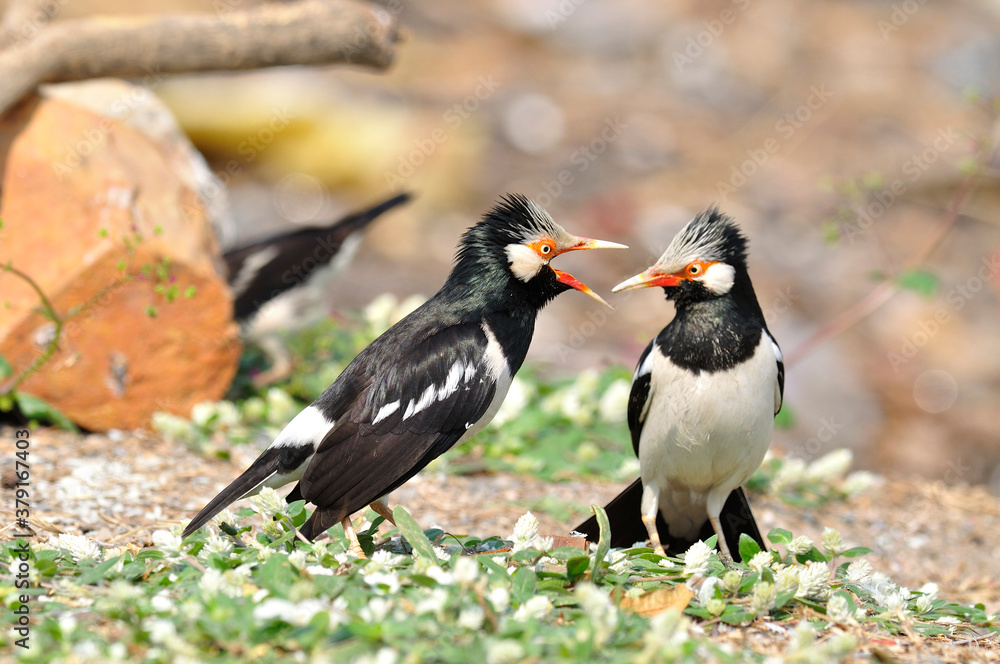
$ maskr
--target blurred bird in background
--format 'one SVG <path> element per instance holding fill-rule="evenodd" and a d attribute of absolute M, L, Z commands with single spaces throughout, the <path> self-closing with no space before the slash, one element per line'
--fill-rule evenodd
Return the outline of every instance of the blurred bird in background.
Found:
<path fill-rule="evenodd" d="M 494 417 L 527 353 L 539 310 L 558 294 L 574 288 L 604 303 L 603 299 L 571 275 L 550 266 L 551 259 L 572 250 L 625 247 L 619 244 L 574 236 L 555 223 L 546 211 L 526 197 L 509 194 L 461 237 L 454 269 L 438 293 L 366 347 L 323 394 L 294 418 L 255 462 L 193 518 L 183 533 L 187 536 L 232 502 L 262 489 L 298 481 L 287 500 L 304 499 L 317 507 L 300 532 L 311 540 L 340 522 L 359 551 L 349 516 L 368 505 L 392 522 L 384 497 L 444 452 L 476 434 Z"/>
<path fill-rule="evenodd" d="M 738 540 L 743 532 L 765 547 L 742 486 L 759 466 L 771 441 L 774 417 L 782 406 L 784 369 L 781 351 L 769 332 L 747 271 L 747 242 L 733 220 L 714 207 L 698 215 L 680 231 L 657 262 L 642 273 L 615 286 L 614 292 L 660 286 L 677 307 L 674 319 L 645 347 L 634 373 L 627 416 L 634 449 L 640 461 L 641 477 L 606 506 L 613 546 L 629 546 L 648 537 L 661 555 L 665 545 L 677 554 L 716 533 L 721 553 L 739 558 Z M 575 529 L 595 541 L 599 534 L 594 516 Z"/>
<path fill-rule="evenodd" d="M 301 296 L 317 282 L 326 284 L 343 270 L 353 257 L 369 224 L 386 212 L 409 201 L 410 193 L 402 193 L 330 224 L 306 228 L 260 241 L 226 253 L 224 257 L 234 298 L 234 314 L 241 327 L 242 337 L 265 351 L 271 363 L 270 368 L 254 377 L 256 386 L 263 386 L 288 377 L 292 369 L 291 357 L 281 338 L 281 334 L 302 326 L 325 314 L 320 305 L 320 298 Z"/>

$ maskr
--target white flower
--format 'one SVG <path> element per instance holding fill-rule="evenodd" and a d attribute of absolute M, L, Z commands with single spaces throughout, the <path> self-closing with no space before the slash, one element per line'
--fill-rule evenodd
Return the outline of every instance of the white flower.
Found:
<path fill-rule="evenodd" d="M 842 490 L 846 495 L 851 496 L 862 492 L 866 490 L 876 483 L 877 477 L 872 473 L 865 471 L 856 471 L 849 474 L 845 479 L 842 485 Z"/>
<path fill-rule="evenodd" d="M 536 517 L 529 511 L 518 519 L 511 534 L 507 537 L 512 541 L 512 552 L 517 552 L 524 549 L 531 548 L 538 535 L 538 531 L 539 523 Z"/>
<path fill-rule="evenodd" d="M 844 447 L 830 452 L 809 464 L 805 471 L 805 481 L 809 483 L 820 483 L 843 477 L 849 469 L 852 463 L 853 457 L 852 451 Z"/>
<path fill-rule="evenodd" d="M 795 594 L 796 597 L 815 598 L 822 598 L 829 590 L 828 586 L 830 578 L 828 567 L 824 563 L 813 561 L 808 561 L 800 572 L 799 585 L 798 589 Z"/>
<path fill-rule="evenodd" d="M 480 568 L 478 561 L 473 556 L 462 556 L 457 559 L 453 568 L 453 574 L 455 581 L 463 585 L 469 585 L 475 582 L 479 576 Z"/>
<path fill-rule="evenodd" d="M 363 580 L 374 589 L 381 593 L 390 594 L 395 594 L 401 586 L 401 582 L 398 575 L 392 571 L 376 571 L 368 574 L 363 574 Z"/>
<path fill-rule="evenodd" d="M 930 597 L 926 595 L 918 597 L 915 604 L 916 611 L 920 614 L 926 613 L 932 609 L 934 600 Z"/>
<path fill-rule="evenodd" d="M 307 552 L 303 549 L 296 549 L 287 556 L 288 561 L 291 566 L 299 570 L 301 570 L 305 568 L 307 561 Z"/>
<path fill-rule="evenodd" d="M 761 573 L 764 568 L 770 568 L 773 561 L 773 558 L 769 551 L 760 551 L 751 558 L 747 565 L 753 570 L 759 573 Z"/>
<path fill-rule="evenodd" d="M 443 547 L 439 546 L 434 546 L 433 548 L 435 556 L 438 561 L 449 561 L 451 558 L 451 554 L 448 550 Z"/>
<path fill-rule="evenodd" d="M 609 568 L 617 574 L 625 574 L 630 566 L 627 554 L 622 550 L 618 550 L 616 551 L 610 551 L 606 557 L 606 559 L 609 563 Z"/>
<path fill-rule="evenodd" d="M 938 599 L 939 587 L 937 583 L 931 582 L 927 582 L 917 590 L 922 593 L 932 601 Z"/>
<path fill-rule="evenodd" d="M 705 605 L 706 610 L 713 616 L 719 616 L 725 611 L 726 605 L 724 600 L 717 598 L 711 598 Z"/>
<path fill-rule="evenodd" d="M 779 492 L 783 489 L 795 486 L 802 482 L 805 474 L 806 466 L 805 462 L 801 459 L 797 458 L 786 458 L 776 474 L 771 487 L 774 492 Z"/>
<path fill-rule="evenodd" d="M 457 623 L 460 627 L 474 631 L 478 631 L 482 627 L 485 617 L 484 611 L 480 606 L 476 605 L 462 609 L 457 619 Z"/>
<path fill-rule="evenodd" d="M 250 503 L 252 508 L 266 519 L 268 519 L 278 514 L 283 514 L 286 507 L 286 503 L 272 487 L 263 487 L 258 494 L 250 498 Z"/>
<path fill-rule="evenodd" d="M 713 551 L 704 542 L 699 540 L 692 545 L 685 554 L 684 560 L 685 560 L 684 574 L 687 576 L 697 577 L 704 576 L 707 570 Z"/>
<path fill-rule="evenodd" d="M 221 593 L 231 597 L 240 597 L 243 593 L 243 586 L 249 580 L 251 572 L 251 564 L 245 564 L 221 573 L 217 568 L 207 568 L 199 581 L 199 587 L 207 594 L 211 595 Z"/>
<path fill-rule="evenodd" d="M 497 613 L 502 613 L 506 611 L 510 603 L 510 597 L 509 592 L 504 586 L 498 586 L 491 589 L 487 594 L 487 598 Z"/>
<path fill-rule="evenodd" d="M 580 582 L 574 590 L 574 594 L 590 620 L 593 631 L 594 642 L 599 646 L 603 645 L 611 638 L 618 626 L 618 611 L 614 604 L 606 593 L 590 582 Z"/>
<path fill-rule="evenodd" d="M 731 594 L 737 592 L 742 584 L 742 576 L 737 570 L 728 570 L 723 576 L 721 582 L 721 586 L 725 592 Z"/>
<path fill-rule="evenodd" d="M 898 591 L 888 593 L 880 604 L 885 608 L 884 616 L 901 620 L 906 618 L 909 613 L 906 600 L 907 593 L 897 590 Z"/>
<path fill-rule="evenodd" d="M 717 577 L 707 577 L 701 583 L 697 593 L 697 602 L 703 606 L 706 606 L 710 600 L 714 598 L 716 586 L 720 583 L 720 579 Z"/>
<path fill-rule="evenodd" d="M 374 333 L 379 334 L 385 331 L 391 325 L 391 321 L 393 310 L 398 306 L 398 299 L 393 293 L 382 293 L 374 298 L 365 308 L 363 312 L 363 317 Z"/>
<path fill-rule="evenodd" d="M 545 616 L 552 608 L 551 601 L 546 597 L 542 595 L 535 595 L 523 603 L 515 612 L 514 619 L 519 622 L 524 622 L 532 620 L 538 620 Z"/>
<path fill-rule="evenodd" d="M 398 661 L 399 655 L 398 651 L 388 646 L 384 646 L 377 651 L 374 655 L 366 654 L 359 657 L 353 660 L 353 664 L 394 664 Z"/>
<path fill-rule="evenodd" d="M 233 548 L 232 542 L 229 538 L 216 535 L 211 535 L 206 539 L 205 550 L 209 553 L 215 553 L 224 556 L 228 556 L 231 552 Z"/>
<path fill-rule="evenodd" d="M 273 597 L 265 600 L 254 608 L 253 616 L 256 621 L 265 622 L 277 620 L 293 626 L 303 626 L 308 624 L 316 614 L 326 611 L 328 607 L 325 603 L 317 599 L 305 599 L 295 602 Z"/>
<path fill-rule="evenodd" d="M 426 575 L 434 580 L 441 585 L 451 585 L 454 581 L 454 575 L 450 572 L 446 571 L 437 565 L 430 565 L 425 573 Z"/>
<path fill-rule="evenodd" d="M 513 639 L 493 640 L 488 647 L 486 657 L 486 664 L 515 664 L 522 661 L 524 657 L 524 648 L 519 642 Z"/>
<path fill-rule="evenodd" d="M 150 600 L 150 605 L 153 610 L 159 613 L 172 613 L 175 603 L 171 598 L 167 596 L 165 592 L 160 592 L 152 597 Z"/>
<path fill-rule="evenodd" d="M 833 528 L 825 527 L 821 536 L 821 540 L 824 551 L 828 556 L 836 557 L 847 548 L 839 531 Z"/>
<path fill-rule="evenodd" d="M 165 412 L 157 412 L 153 414 L 151 423 L 154 430 L 169 438 L 184 440 L 190 440 L 196 437 L 197 434 L 191 422 L 184 418 Z"/>
<path fill-rule="evenodd" d="M 853 583 L 859 583 L 871 575 L 873 570 L 871 563 L 864 559 L 859 559 L 850 563 L 846 571 L 846 576 L 847 580 Z"/>
<path fill-rule="evenodd" d="M 383 569 L 390 569 L 402 563 L 405 558 L 401 554 L 396 554 L 386 550 L 378 550 L 373 553 L 369 560 L 369 562 L 365 567 L 366 571 L 373 571 Z"/>
<path fill-rule="evenodd" d="M 378 597 L 373 597 L 368 601 L 367 605 L 361 608 L 358 613 L 361 618 L 367 622 L 373 624 L 383 622 L 386 618 L 390 609 L 392 608 L 392 602 L 386 598 Z"/>
<path fill-rule="evenodd" d="M 522 379 L 514 377 L 508 390 L 506 397 L 499 410 L 489 425 L 493 428 L 498 428 L 515 419 L 531 401 L 536 391 L 533 385 Z"/>
<path fill-rule="evenodd" d="M 56 544 L 59 548 L 68 550 L 76 562 L 83 560 L 92 560 L 99 563 L 103 558 L 103 555 L 100 546 L 95 542 L 82 535 L 60 534 L 56 538 Z"/>
<path fill-rule="evenodd" d="M 151 537 L 155 547 L 159 549 L 170 558 L 178 556 L 182 554 L 182 544 L 183 540 L 180 536 L 165 530 L 157 530 L 152 533 Z"/>
<path fill-rule="evenodd" d="M 217 526 L 221 526 L 223 524 L 227 524 L 233 527 L 238 527 L 238 521 L 234 514 L 227 508 L 222 510 L 211 519 L 211 523 Z"/>
<path fill-rule="evenodd" d="M 300 407 L 288 393 L 277 387 L 270 387 L 266 394 L 267 420 L 269 424 L 276 426 L 283 426 L 293 418 L 299 411 Z"/>
<path fill-rule="evenodd" d="M 624 379 L 617 379 L 609 385 L 600 399 L 598 409 L 599 415 L 602 420 L 609 423 L 615 423 L 624 421 L 626 417 L 627 407 L 631 389 L 630 383 Z"/>
<path fill-rule="evenodd" d="M 418 615 L 422 615 L 426 613 L 432 613 L 439 616 L 443 611 L 449 598 L 448 592 L 442 588 L 435 588 L 424 595 L 415 605 L 414 612 Z"/>
<path fill-rule="evenodd" d="M 800 567 L 794 566 L 788 566 L 779 570 L 775 578 L 775 584 L 779 594 L 790 592 L 796 592 L 799 587 L 800 577 Z"/>
<path fill-rule="evenodd" d="M 759 582 L 754 586 L 751 601 L 750 608 L 756 615 L 766 615 L 775 604 L 777 597 L 777 588 L 773 584 L 766 582 Z"/>
<path fill-rule="evenodd" d="M 801 555 L 810 551 L 813 546 L 813 542 L 808 536 L 797 536 L 788 543 L 787 548 L 788 552 L 793 555 Z"/>
<path fill-rule="evenodd" d="M 848 623 L 852 619 L 849 604 L 846 597 L 838 594 L 830 598 L 827 605 L 827 616 L 833 622 L 840 624 Z"/>
<path fill-rule="evenodd" d="M 668 609 L 653 616 L 649 622 L 649 627 L 643 637 L 645 652 L 650 655 L 649 660 L 656 659 L 658 661 L 671 661 L 679 658 L 681 654 L 680 648 L 689 638 L 689 628 L 692 622 L 677 609 Z M 658 653 L 663 658 L 655 658 Z"/>

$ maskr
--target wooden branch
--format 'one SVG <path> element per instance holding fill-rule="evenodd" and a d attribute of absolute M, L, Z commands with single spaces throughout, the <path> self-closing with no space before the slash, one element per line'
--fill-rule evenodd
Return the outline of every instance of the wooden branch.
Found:
<path fill-rule="evenodd" d="M 44 26 L 48 24 L 62 8 L 67 0 L 13 0 L 8 3 L 7 9 L 0 24 L 0 49 L 26 43 L 34 38 Z"/>
<path fill-rule="evenodd" d="M 353 0 L 304 0 L 294 3 L 268 4 L 245 10 L 214 14 L 193 14 L 147 17 L 99 17 L 54 23 L 41 30 L 35 38 L 0 52 L 0 115 L 40 83 L 68 81 L 100 77 L 135 77 L 186 72 L 242 70 L 285 65 L 357 64 L 383 68 L 391 64 L 397 34 L 395 18 L 386 9 Z"/>

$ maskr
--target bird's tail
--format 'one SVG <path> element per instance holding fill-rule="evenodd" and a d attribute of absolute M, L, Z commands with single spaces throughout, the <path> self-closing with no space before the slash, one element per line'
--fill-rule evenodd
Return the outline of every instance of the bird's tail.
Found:
<path fill-rule="evenodd" d="M 215 497 L 192 519 L 181 535 L 186 537 L 204 525 L 218 513 L 237 500 L 255 493 L 269 481 L 280 480 L 282 475 L 289 475 L 289 468 L 293 469 L 302 463 L 288 457 L 299 450 L 286 446 L 272 447 L 266 449 L 249 468 Z M 289 477 L 283 482 L 277 481 L 276 485 L 284 484 L 297 478 Z"/>
<path fill-rule="evenodd" d="M 641 502 L 643 490 L 641 480 L 637 479 L 604 507 L 611 527 L 611 547 L 628 547 L 637 542 L 646 540 L 649 536 L 641 517 Z M 767 548 L 761 536 L 743 488 L 739 487 L 730 493 L 720 515 L 724 538 L 735 558 L 739 560 L 739 540 L 741 534 L 746 533 L 756 541 L 763 551 Z M 685 552 L 696 540 L 671 536 L 662 514 L 657 514 L 657 529 L 665 549 L 675 554 Z M 588 540 L 596 542 L 600 536 L 596 517 L 592 517 L 574 529 L 585 535 Z M 714 534 L 707 517 L 699 532 L 699 539 L 706 540 Z"/>
<path fill-rule="evenodd" d="M 364 210 L 350 215 L 336 222 L 339 231 L 346 231 L 349 233 L 362 228 L 366 226 L 375 219 L 389 210 L 405 203 L 411 199 L 412 195 L 408 192 L 403 192 L 379 203 L 370 208 Z"/>

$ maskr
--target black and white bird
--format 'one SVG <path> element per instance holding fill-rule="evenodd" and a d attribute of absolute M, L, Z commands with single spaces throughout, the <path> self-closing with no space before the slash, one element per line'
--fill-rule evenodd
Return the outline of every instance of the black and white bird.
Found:
<path fill-rule="evenodd" d="M 784 368 L 781 351 L 769 332 L 747 271 L 747 242 L 734 221 L 714 207 L 697 216 L 680 231 L 654 266 L 614 287 L 614 292 L 660 286 L 677 307 L 674 319 L 645 347 L 634 373 L 627 414 L 634 450 L 639 458 L 641 477 L 607 505 L 613 546 L 628 546 L 649 536 L 660 553 L 664 544 L 681 553 L 694 542 L 717 533 L 719 549 L 725 554 L 737 553 L 740 533 L 748 534 L 765 548 L 742 487 L 760 465 L 772 438 L 774 418 L 783 403 Z M 599 535 L 595 517 L 576 528 L 592 539 Z"/>
<path fill-rule="evenodd" d="M 255 378 L 257 385 L 266 384 L 287 376 L 292 371 L 291 358 L 281 339 L 281 334 L 297 327 L 302 327 L 326 314 L 323 304 L 325 287 L 313 287 L 314 282 L 323 282 L 324 286 L 351 261 L 369 224 L 386 212 L 409 201 L 410 194 L 402 193 L 332 223 L 302 229 L 260 241 L 224 254 L 234 301 L 234 316 L 241 325 L 242 336 L 265 351 L 272 363 L 272 368 Z"/>
<path fill-rule="evenodd" d="M 573 250 L 626 247 L 620 244 L 572 236 L 534 202 L 520 195 L 508 195 L 462 236 L 454 268 L 440 291 L 370 344 L 317 399 L 294 418 L 254 463 L 192 519 L 183 534 L 191 533 L 232 502 L 262 489 L 298 481 L 288 499 L 303 499 L 315 505 L 315 510 L 300 532 L 312 540 L 339 522 L 351 533 L 349 516 L 368 505 L 384 516 L 390 515 L 383 499 L 438 456 L 477 433 L 494 417 L 527 353 L 539 309 L 558 294 L 573 288 L 604 302 L 596 293 L 568 273 L 549 267 L 554 257 Z"/>

